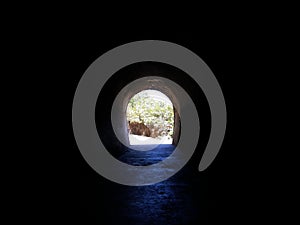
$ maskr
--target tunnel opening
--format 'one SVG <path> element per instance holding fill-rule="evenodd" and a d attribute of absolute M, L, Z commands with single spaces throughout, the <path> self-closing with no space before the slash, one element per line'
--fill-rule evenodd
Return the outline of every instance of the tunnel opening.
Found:
<path fill-rule="evenodd" d="M 159 148 L 163 149 L 164 156 L 168 157 L 166 148 L 174 149 L 180 145 L 182 126 L 181 115 L 185 109 L 185 102 L 180 100 L 180 96 L 183 96 L 183 91 L 186 91 L 189 96 L 192 96 L 193 101 L 198 103 L 200 100 L 207 105 L 206 98 L 193 98 L 193 97 L 202 93 L 189 77 L 182 71 L 170 65 L 156 62 L 140 62 L 125 67 L 121 69 L 108 79 L 98 95 L 95 114 L 97 131 L 101 141 L 109 153 L 123 162 L 128 159 L 120 159 L 126 152 L 135 152 L 139 151 L 139 154 L 144 154 L 144 158 L 148 157 L 147 155 Z M 131 145 L 129 139 L 128 124 L 126 112 L 129 102 L 134 95 L 145 90 L 154 90 L 159 91 L 166 95 L 172 102 L 174 111 L 174 122 L 172 144 L 136 145 Z M 202 124 L 209 125 L 210 121 L 209 117 Z M 209 110 L 205 111 L 201 110 L 200 112 L 209 115 Z M 181 85 L 183 90 L 178 91 Z M 149 164 L 145 160 L 144 165 Z"/>
<path fill-rule="evenodd" d="M 129 144 L 134 145 L 173 144 L 174 126 L 174 116 L 175 112 L 173 104 L 171 100 L 163 93 L 157 90 L 151 89 L 147 89 L 141 91 L 137 93 L 129 100 L 126 111 L 126 114 Z"/>

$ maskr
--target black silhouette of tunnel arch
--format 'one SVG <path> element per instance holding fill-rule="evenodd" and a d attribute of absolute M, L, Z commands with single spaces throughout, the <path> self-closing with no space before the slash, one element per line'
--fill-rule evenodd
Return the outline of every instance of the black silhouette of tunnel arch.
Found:
<path fill-rule="evenodd" d="M 180 115 L 180 107 L 182 107 L 179 102 L 176 93 L 164 82 L 164 78 L 173 81 L 184 89 L 193 101 L 196 107 L 200 121 L 201 127 L 201 138 L 199 138 L 198 146 L 204 150 L 209 137 L 211 118 L 208 103 L 203 92 L 196 82 L 187 74 L 178 68 L 164 63 L 147 61 L 148 62 L 141 62 L 128 65 L 117 71 L 107 80 L 100 92 L 96 103 L 95 116 L 96 127 L 100 138 L 103 144 L 106 148 L 114 157 L 118 157 L 126 151 L 131 150 L 126 146 L 130 146 L 128 135 L 128 127 L 126 115 L 126 111 L 128 103 L 135 94 L 144 90 L 150 89 L 159 91 L 166 95 L 171 100 L 174 110 L 173 144 L 175 147 L 180 139 L 181 126 Z M 133 89 L 129 88 L 123 93 L 117 106 L 117 111 L 119 111 L 119 115 L 116 122 L 119 125 L 115 128 L 120 131 L 121 137 L 117 137 L 111 119 L 111 111 L 116 98 L 126 86 L 141 78 L 147 81 Z M 197 151 L 200 155 L 201 158 L 202 151 Z"/>

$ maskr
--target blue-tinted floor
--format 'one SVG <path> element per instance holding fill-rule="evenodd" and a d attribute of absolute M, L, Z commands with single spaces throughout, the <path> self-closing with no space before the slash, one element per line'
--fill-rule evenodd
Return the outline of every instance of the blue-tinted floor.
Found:
<path fill-rule="evenodd" d="M 162 225 L 207 224 L 207 213 L 206 194 L 207 186 L 202 182 L 196 167 L 188 165 L 174 176 L 167 180 L 153 185 L 136 187 L 120 185 L 101 179 L 95 175 L 91 178 L 83 177 L 81 185 L 83 189 L 81 203 L 83 205 L 86 224 L 108 224 L 120 225 L 124 224 L 137 225 Z M 128 151 L 119 158 L 122 161 L 134 165 L 148 165 L 158 162 L 171 154 L 175 147 L 171 145 L 161 145 L 154 150 L 143 152 L 134 150 Z"/>

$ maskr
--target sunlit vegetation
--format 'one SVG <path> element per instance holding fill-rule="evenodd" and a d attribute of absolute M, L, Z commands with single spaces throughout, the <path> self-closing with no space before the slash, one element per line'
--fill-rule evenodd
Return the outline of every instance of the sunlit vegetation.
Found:
<path fill-rule="evenodd" d="M 157 134 L 153 136 L 167 136 L 172 137 L 173 134 L 174 116 L 173 106 L 167 102 L 159 100 L 152 98 L 145 92 L 140 92 L 130 99 L 127 109 L 127 120 L 131 122 L 136 122 L 145 124 L 151 131 Z"/>

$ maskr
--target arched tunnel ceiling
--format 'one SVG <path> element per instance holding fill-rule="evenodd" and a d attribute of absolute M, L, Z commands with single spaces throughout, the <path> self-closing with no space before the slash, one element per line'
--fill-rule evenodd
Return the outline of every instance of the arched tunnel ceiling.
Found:
<path fill-rule="evenodd" d="M 96 105 L 95 116 L 97 130 L 100 138 L 112 155 L 116 156 L 124 151 L 124 144 L 117 138 L 113 129 L 111 118 L 111 113 L 112 107 L 117 97 L 125 86 L 141 78 L 145 78 L 147 82 L 134 88 L 127 89 L 125 93 L 122 93 L 122 101 L 118 101 L 119 111 L 124 116 L 119 116 L 119 124 L 118 129 L 123 133 L 124 141 L 129 144 L 128 135 L 127 136 L 126 112 L 128 101 L 137 93 L 146 89 L 154 89 L 162 92 L 171 100 L 176 111 L 175 114 L 175 124 L 176 122 L 176 114 L 178 119 L 177 124 L 179 123 L 179 114 L 181 107 L 176 97 L 179 93 L 175 92 L 166 85 L 162 78 L 168 79 L 174 82 L 183 88 L 192 99 L 198 111 L 199 117 L 201 121 L 202 138 L 199 146 L 204 149 L 206 145 L 209 136 L 211 119 L 208 103 L 203 92 L 196 82 L 191 77 L 181 70 L 168 64 L 156 62 L 140 62 L 124 67 L 111 76 L 106 82 L 99 94 Z M 180 135 L 180 128 L 177 133 L 179 141 Z M 176 141 L 176 137 L 172 140 Z"/>

